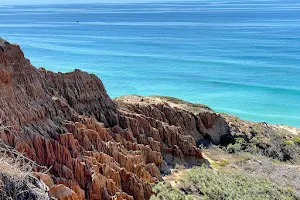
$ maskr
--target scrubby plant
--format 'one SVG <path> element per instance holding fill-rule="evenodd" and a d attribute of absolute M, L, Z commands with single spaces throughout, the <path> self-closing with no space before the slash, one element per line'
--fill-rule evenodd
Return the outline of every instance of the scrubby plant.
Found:
<path fill-rule="evenodd" d="M 300 145 L 300 137 L 294 137 L 293 139 L 293 143 L 297 145 Z"/>
<path fill-rule="evenodd" d="M 282 188 L 266 179 L 235 172 L 227 173 L 229 172 L 220 172 L 215 170 L 211 170 L 203 167 L 196 167 L 189 172 L 188 177 L 185 181 L 191 181 L 200 191 L 204 199 L 229 199 L 233 200 L 244 199 L 279 199 L 283 200 L 286 199 L 296 199 L 296 196 L 289 190 Z"/>
<path fill-rule="evenodd" d="M 285 145 L 294 145 L 294 142 L 291 140 L 284 140 L 283 143 Z"/>
<path fill-rule="evenodd" d="M 1 181 L 0 198 L 3 199 L 24 199 L 32 195 L 25 194 L 27 193 L 26 182 L 28 181 L 27 178 L 29 177 L 29 173 L 31 173 L 31 169 L 30 165 L 25 165 L 21 164 L 6 156 L 2 155 L 0 159 L 0 177 Z"/>
<path fill-rule="evenodd" d="M 153 187 L 153 192 L 157 194 L 152 196 L 151 196 L 150 200 L 191 200 L 192 198 L 188 196 L 182 191 L 176 188 L 172 188 L 171 184 L 165 182 L 161 182 L 159 183 Z"/>
<path fill-rule="evenodd" d="M 300 148 L 297 146 L 293 145 L 293 141 L 291 141 L 287 140 L 280 136 L 276 135 L 272 135 L 270 138 L 271 144 L 266 150 L 265 148 L 264 155 L 265 155 L 272 158 L 277 159 L 281 161 L 297 161 L 299 158 L 300 152 Z"/>
<path fill-rule="evenodd" d="M 39 166 L 32 161 L 22 155 L 22 154 L 7 146 L 0 140 L 0 200 L 45 200 L 50 199 L 47 192 L 47 187 L 40 181 L 35 178 L 32 174 L 32 169 Z"/>
<path fill-rule="evenodd" d="M 187 199 L 192 196 L 196 196 L 200 199 L 209 200 L 250 200 L 254 199 L 267 200 L 271 199 L 276 200 L 293 200 L 300 199 L 290 188 L 281 187 L 268 179 L 235 171 L 233 172 L 223 172 L 206 168 L 207 167 L 195 167 L 188 171 L 187 176 L 181 178 L 181 181 L 176 188 L 167 183 L 160 183 L 154 187 L 154 192 L 157 194 L 151 199 Z"/>
<path fill-rule="evenodd" d="M 300 162 L 300 138 L 287 139 L 281 135 L 271 132 L 269 133 L 265 133 L 265 135 L 258 133 L 250 139 L 246 139 L 239 137 L 235 138 L 235 142 L 230 144 L 226 148 L 227 152 L 232 153 L 244 152 L 248 152 L 255 155 L 263 155 L 281 161 Z"/>
<path fill-rule="evenodd" d="M 246 143 L 244 139 L 242 138 L 236 138 L 235 143 L 232 144 L 232 143 L 227 146 L 227 151 L 230 153 L 234 153 L 239 152 L 245 149 L 246 147 Z"/>
<path fill-rule="evenodd" d="M 152 97 L 158 98 L 164 100 L 172 102 L 178 104 L 185 104 L 191 107 L 198 107 L 209 110 L 214 111 L 211 108 L 206 105 L 203 104 L 191 103 L 177 98 L 169 96 L 165 96 L 153 95 Z"/>

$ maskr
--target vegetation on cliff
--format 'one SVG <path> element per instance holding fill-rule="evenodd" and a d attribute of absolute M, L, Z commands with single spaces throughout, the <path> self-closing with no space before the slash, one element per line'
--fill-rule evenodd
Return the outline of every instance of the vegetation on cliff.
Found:
<path fill-rule="evenodd" d="M 156 194 L 152 196 L 152 200 L 159 199 L 217 199 L 228 199 L 232 200 L 247 199 L 300 199 L 300 160 L 299 129 L 292 127 L 287 127 L 280 125 L 271 125 L 264 123 L 258 123 L 245 121 L 233 116 L 222 114 L 228 123 L 231 136 L 231 142 L 226 145 L 214 145 L 210 139 L 205 145 L 201 144 L 200 145 L 210 164 L 210 168 L 202 167 L 196 167 L 187 170 L 183 167 L 174 170 L 171 175 L 164 178 L 165 181 L 157 184 L 153 189 Z"/>
<path fill-rule="evenodd" d="M 49 167 L 49 174 L 39 174 L 35 176 L 44 181 L 49 188 L 51 196 L 60 199 L 119 199 L 138 200 L 149 199 L 153 193 L 152 186 L 159 181 L 176 165 L 181 165 L 188 168 L 205 163 L 211 159 L 211 166 L 215 168 L 237 165 L 240 170 L 245 170 L 237 163 L 230 163 L 231 159 L 217 160 L 212 156 L 206 157 L 200 147 L 209 147 L 210 152 L 212 145 L 221 145 L 216 149 L 227 150 L 233 156 L 247 152 L 253 155 L 263 155 L 288 163 L 298 163 L 297 159 L 300 130 L 281 126 L 250 122 L 215 112 L 206 106 L 199 104 L 194 104 L 170 97 L 145 97 L 133 95 L 121 97 L 113 100 L 109 97 L 100 79 L 94 75 L 78 70 L 68 73 L 54 73 L 46 70 L 33 67 L 18 45 L 11 44 L 0 40 L 1 49 L 0 54 L 0 119 L 3 126 L 0 130 L 0 138 L 6 146 L 19 152 L 23 152 L 26 157 L 39 165 Z M 264 191 L 273 192 L 269 187 L 273 186 L 284 195 L 290 194 L 286 187 L 298 185 L 277 182 L 270 172 L 270 177 L 266 177 L 273 181 L 275 185 L 265 187 Z M 173 191 L 177 194 L 192 195 L 182 188 Z M 191 175 L 197 176 L 206 169 L 201 168 Z M 212 180 L 217 176 L 214 171 L 204 171 L 211 172 Z M 207 181 L 208 188 L 201 187 L 197 191 L 204 191 L 210 187 Z M 231 174 L 222 178 L 230 179 Z M 239 182 L 231 182 L 238 187 Z M 15 162 L 8 162 L 10 167 Z M 187 180 L 193 181 L 190 176 Z M 252 187 L 250 183 L 246 187 Z M 200 196 L 205 194 L 198 192 Z M 287 171 L 292 172 L 292 168 Z"/>
<path fill-rule="evenodd" d="M 5 145 L 1 140 L 0 143 L 0 200 L 45 200 L 50 199 L 48 192 L 48 188 L 43 182 L 36 178 L 33 174 L 34 162 L 29 160 L 19 153 Z"/>
<path fill-rule="evenodd" d="M 179 177 L 175 186 L 172 186 L 171 183 L 166 182 L 162 182 L 156 185 L 152 190 L 158 194 L 151 197 L 152 200 L 160 199 L 179 200 L 195 199 L 212 200 L 228 199 L 233 200 L 250 200 L 254 199 L 267 200 L 271 199 L 278 200 L 292 200 L 299 199 L 293 191 L 288 188 L 285 188 L 280 186 L 268 179 L 257 176 L 249 175 L 244 173 L 234 172 L 219 171 L 203 167 L 194 167 L 186 172 L 186 174 Z"/>
<path fill-rule="evenodd" d="M 159 199 L 167 199 L 174 200 L 180 199 L 184 200 L 189 199 L 210 199 L 214 200 L 225 199 L 231 200 L 248 199 L 265 199 L 300 199 L 300 172 L 299 174 L 300 165 L 283 162 L 269 158 L 265 156 L 259 156 L 251 154 L 247 152 L 229 153 L 225 150 L 217 146 L 212 146 L 203 150 L 210 163 L 210 167 L 194 167 L 191 169 L 186 169 L 182 166 L 177 166 L 170 175 L 164 177 L 164 181 L 157 184 L 152 190 L 157 194 L 152 196 L 152 200 Z"/>

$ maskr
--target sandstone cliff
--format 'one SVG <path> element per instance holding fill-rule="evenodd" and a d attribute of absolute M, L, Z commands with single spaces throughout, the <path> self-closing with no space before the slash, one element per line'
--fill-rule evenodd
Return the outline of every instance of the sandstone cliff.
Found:
<path fill-rule="evenodd" d="M 69 73 L 54 73 L 46 70 L 33 67 L 18 45 L 12 44 L 0 39 L 0 128 L 0 137 L 4 143 L 12 147 L 34 161 L 39 165 L 49 167 L 49 174 L 35 174 L 48 185 L 51 195 L 59 199 L 149 199 L 152 193 L 151 187 L 178 162 L 187 166 L 203 164 L 203 155 L 197 145 L 201 143 L 210 142 L 218 144 L 226 144 L 234 140 L 236 133 L 240 133 L 229 119 L 213 111 L 206 106 L 193 104 L 170 98 L 154 97 L 126 96 L 113 100 L 108 96 L 100 79 L 95 76 L 79 70 Z"/>
<path fill-rule="evenodd" d="M 161 105 L 160 109 L 145 105 L 145 113 L 137 113 L 128 109 L 119 108 L 117 104 L 109 98 L 101 81 L 97 77 L 78 70 L 68 74 L 50 72 L 44 69 L 36 69 L 24 55 L 19 46 L 1 40 L 0 65 L 0 115 L 1 123 L 0 136 L 4 143 L 23 153 L 29 158 L 35 161 L 40 165 L 49 167 L 51 176 L 48 180 L 51 193 L 56 198 L 63 199 L 68 195 L 75 199 L 148 199 L 152 194 L 151 185 L 161 179 L 161 173 L 168 173 L 168 166 L 163 157 L 168 157 L 168 161 L 176 158 L 180 161 L 186 162 L 184 159 L 198 163 L 202 162 L 202 154 L 196 146 L 192 136 L 197 132 L 194 119 L 183 111 L 177 113 L 183 117 L 179 122 L 173 115 L 178 112 L 167 105 Z M 194 127 L 187 131 L 186 128 L 193 122 Z M 154 116 L 147 115 L 147 110 L 152 114 Z"/>

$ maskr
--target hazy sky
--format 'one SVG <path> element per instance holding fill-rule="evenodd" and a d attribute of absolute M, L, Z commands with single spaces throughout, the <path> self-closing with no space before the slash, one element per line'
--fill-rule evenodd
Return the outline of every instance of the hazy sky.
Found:
<path fill-rule="evenodd" d="M 162 2 L 162 0 L 0 0 L 0 5 L 15 5 L 22 4 L 20 5 L 35 4 L 57 4 L 78 3 L 134 3 L 153 2 Z M 169 1 L 181 1 L 179 0 L 163 0 L 164 2 Z M 180 0 L 183 1 L 185 0 Z"/>

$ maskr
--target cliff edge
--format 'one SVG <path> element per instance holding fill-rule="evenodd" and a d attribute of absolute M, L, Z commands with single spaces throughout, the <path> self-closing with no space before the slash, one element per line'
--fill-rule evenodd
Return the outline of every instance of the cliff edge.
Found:
<path fill-rule="evenodd" d="M 98 77 L 79 70 L 69 73 L 55 73 L 42 69 L 36 69 L 24 55 L 19 46 L 0 39 L 0 137 L 3 142 L 37 163 L 36 171 L 41 165 L 49 168 L 48 174 L 36 173 L 36 177 L 40 178 L 48 185 L 51 196 L 61 199 L 149 199 L 152 194 L 152 186 L 178 162 L 186 166 L 201 165 L 204 161 L 204 157 L 197 145 L 212 143 L 226 145 L 234 141 L 237 136 L 250 137 L 253 124 L 239 121 L 215 112 L 206 106 L 188 103 L 174 98 L 156 97 L 125 96 L 112 100 L 107 94 L 102 82 Z M 290 131 L 284 127 L 261 124 L 267 129 L 282 130 L 283 134 L 290 135 Z M 294 129 L 295 133 L 299 135 L 299 129 Z"/>

